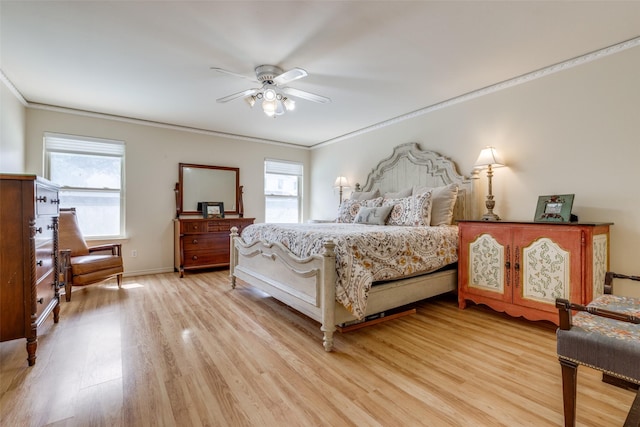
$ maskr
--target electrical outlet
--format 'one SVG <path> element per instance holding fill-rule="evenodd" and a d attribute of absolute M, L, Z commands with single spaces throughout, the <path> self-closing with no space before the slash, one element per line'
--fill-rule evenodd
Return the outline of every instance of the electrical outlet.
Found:
<path fill-rule="evenodd" d="M 138 253 L 137 254 L 137 250 L 132 250 L 131 253 L 131 257 L 137 257 Z"/>

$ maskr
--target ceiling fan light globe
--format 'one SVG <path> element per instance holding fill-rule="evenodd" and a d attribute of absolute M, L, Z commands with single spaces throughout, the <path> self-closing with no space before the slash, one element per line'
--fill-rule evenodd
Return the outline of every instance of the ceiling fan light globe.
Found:
<path fill-rule="evenodd" d="M 256 96 L 253 96 L 253 95 L 246 98 L 245 99 L 245 100 L 250 107 L 253 107 L 255 105 L 256 101 Z"/>
<path fill-rule="evenodd" d="M 279 101 L 276 101 L 276 107 L 275 114 L 278 116 L 282 115 L 285 113 L 285 109 L 283 103 Z"/>
<path fill-rule="evenodd" d="M 283 101 L 282 101 L 287 111 L 291 111 L 295 110 L 295 101 L 289 98 L 285 97 L 284 96 Z"/>
<path fill-rule="evenodd" d="M 269 88 L 264 91 L 264 97 L 265 101 L 275 101 L 277 97 L 277 94 L 275 90 L 271 88 Z"/>
<path fill-rule="evenodd" d="M 276 102 L 275 100 L 268 100 L 265 98 L 262 103 L 262 107 L 264 112 L 269 116 L 273 116 L 276 112 L 277 107 Z"/>

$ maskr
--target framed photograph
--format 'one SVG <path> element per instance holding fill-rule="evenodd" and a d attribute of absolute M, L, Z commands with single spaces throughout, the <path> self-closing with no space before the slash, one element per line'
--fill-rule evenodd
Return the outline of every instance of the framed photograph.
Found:
<path fill-rule="evenodd" d="M 199 202 L 199 205 L 204 218 L 224 218 L 224 206 L 223 202 Z"/>
<path fill-rule="evenodd" d="M 538 200 L 534 221 L 537 222 L 571 222 L 571 211 L 574 198 L 574 194 L 567 194 L 565 195 L 556 195 L 540 196 Z"/>

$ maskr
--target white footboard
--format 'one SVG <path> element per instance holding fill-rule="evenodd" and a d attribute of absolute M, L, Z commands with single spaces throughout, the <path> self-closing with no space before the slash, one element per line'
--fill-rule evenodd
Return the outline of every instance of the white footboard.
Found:
<path fill-rule="evenodd" d="M 235 226 L 231 230 L 231 243 L 230 272 L 232 287 L 235 288 L 237 278 L 259 289 L 320 323 L 323 334 L 323 344 L 326 351 L 331 351 L 333 347 L 333 336 L 337 324 L 357 320 L 344 306 L 335 300 L 336 278 L 334 243 L 330 241 L 325 242 L 322 254 L 302 259 L 295 256 L 285 247 L 279 243 L 269 244 L 257 242 L 247 246 L 239 236 Z M 403 279 L 372 287 L 368 297 L 366 316 L 389 310 L 444 293 L 457 290 L 457 269 L 451 269 L 411 278 Z"/>
<path fill-rule="evenodd" d="M 322 254 L 303 259 L 295 257 L 290 251 L 279 243 L 267 244 L 259 242 L 249 245 L 245 244 L 237 233 L 237 228 L 231 228 L 230 251 L 230 274 L 233 288 L 236 284 L 236 277 L 257 288 L 304 314 L 321 323 L 321 329 L 324 333 L 323 344 L 326 351 L 331 351 L 333 346 L 333 334 L 336 328 L 335 315 L 335 288 L 336 278 L 334 244 L 331 240 L 325 242 Z"/>

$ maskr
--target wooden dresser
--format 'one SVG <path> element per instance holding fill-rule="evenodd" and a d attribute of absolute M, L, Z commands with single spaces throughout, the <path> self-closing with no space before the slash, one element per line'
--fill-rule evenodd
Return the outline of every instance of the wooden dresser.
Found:
<path fill-rule="evenodd" d="M 239 231 L 254 222 L 255 218 L 223 218 L 219 219 L 187 218 L 176 218 L 174 222 L 174 234 L 175 238 L 174 255 L 174 269 L 180 272 L 180 277 L 184 277 L 184 270 L 228 266 L 230 259 L 230 227 L 237 227 Z"/>
<path fill-rule="evenodd" d="M 0 341 L 4 341 L 25 338 L 29 365 L 34 365 L 36 360 L 37 336 L 37 328 L 45 321 L 49 314 L 53 313 L 54 322 L 58 323 L 60 306 L 58 269 L 58 215 L 59 209 L 58 186 L 35 175 L 18 175 L 0 174 L 0 181 L 0 322 Z"/>
<path fill-rule="evenodd" d="M 565 298 L 575 303 L 586 304 L 603 292 L 605 274 L 609 266 L 609 223 L 549 223 L 462 221 L 458 223 L 460 239 L 458 281 L 458 299 L 460 308 L 465 308 L 468 300 L 483 304 L 513 316 L 522 316 L 530 320 L 546 320 L 558 324 L 559 318 L 555 303 L 555 298 Z"/>

